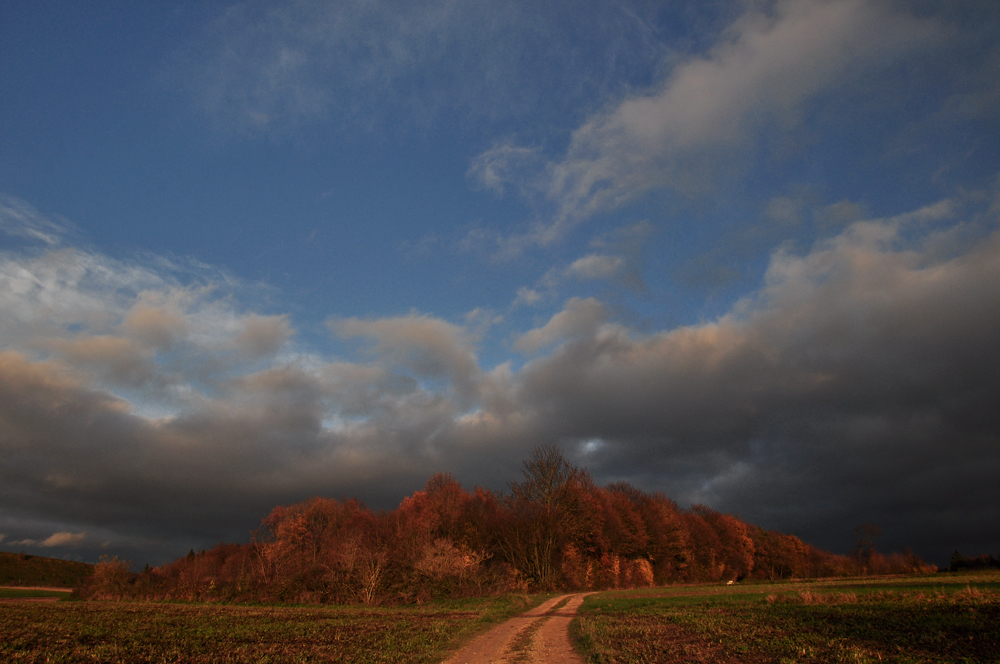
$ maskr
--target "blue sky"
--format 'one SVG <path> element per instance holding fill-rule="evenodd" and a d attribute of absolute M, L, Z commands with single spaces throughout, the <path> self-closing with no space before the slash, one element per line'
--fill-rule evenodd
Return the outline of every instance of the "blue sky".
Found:
<path fill-rule="evenodd" d="M 704 503 L 838 551 L 850 550 L 854 525 L 871 522 L 883 528 L 885 548 L 910 546 L 939 564 L 954 550 L 996 553 L 1000 422 L 988 412 L 1000 380 L 1000 235 L 1000 11 L 993 2 L 794 1 L 473 3 L 357 1 L 336 2 L 4 3 L 0 8 L 0 419 L 0 547 L 90 559 L 107 551 L 154 563 L 249 532 L 272 505 L 317 495 L 356 495 L 377 507 L 392 507 L 437 471 L 452 471 L 462 483 L 503 489 L 533 445 L 555 443 L 602 482 L 623 480 L 668 494 L 681 504 Z"/>

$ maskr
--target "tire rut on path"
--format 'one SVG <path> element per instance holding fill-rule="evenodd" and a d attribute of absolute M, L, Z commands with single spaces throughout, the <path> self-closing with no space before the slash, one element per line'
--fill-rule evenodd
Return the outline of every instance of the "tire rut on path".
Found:
<path fill-rule="evenodd" d="M 569 638 L 568 627 L 585 595 L 580 594 L 555 597 L 524 613 L 507 621 L 472 641 L 446 660 L 443 664 L 526 664 L 530 663 L 583 664 L 582 660 L 573 649 Z"/>

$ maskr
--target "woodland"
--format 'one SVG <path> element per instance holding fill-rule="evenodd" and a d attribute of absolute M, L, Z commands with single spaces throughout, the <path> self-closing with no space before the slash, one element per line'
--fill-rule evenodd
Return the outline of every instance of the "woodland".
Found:
<path fill-rule="evenodd" d="M 298 504 L 274 507 L 248 543 L 220 545 L 135 574 L 126 560 L 104 559 L 75 593 L 84 598 L 246 602 L 394 604 L 421 603 L 435 598 L 483 596 L 514 592 L 632 588 L 686 583 L 936 572 L 911 552 L 886 554 L 875 551 L 871 528 L 866 527 L 852 556 L 837 555 L 815 548 L 792 535 L 769 531 L 704 506 L 682 509 L 664 494 L 644 492 L 624 482 L 599 487 L 585 470 L 570 465 L 556 447 L 537 447 L 523 463 L 523 479 L 509 483 L 506 493 L 476 487 L 471 493 L 449 474 L 436 474 L 392 511 L 374 511 L 358 501 L 316 497 Z"/>

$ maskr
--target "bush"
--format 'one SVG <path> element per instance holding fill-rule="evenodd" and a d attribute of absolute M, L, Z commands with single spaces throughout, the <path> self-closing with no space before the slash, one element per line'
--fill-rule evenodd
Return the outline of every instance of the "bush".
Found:
<path fill-rule="evenodd" d="M 93 574 L 85 580 L 74 592 L 77 596 L 85 599 L 106 600 L 120 600 L 131 595 L 131 591 L 137 576 L 130 571 L 131 563 L 114 556 L 102 556 L 99 562 L 94 568 Z"/>

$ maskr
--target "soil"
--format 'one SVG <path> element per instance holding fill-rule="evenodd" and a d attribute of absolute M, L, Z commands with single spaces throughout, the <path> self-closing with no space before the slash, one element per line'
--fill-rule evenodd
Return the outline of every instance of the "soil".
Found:
<path fill-rule="evenodd" d="M 573 649 L 569 638 L 568 627 L 585 595 L 565 595 L 548 600 L 539 606 L 502 624 L 471 642 L 448 659 L 444 664 L 584 664 L 583 660 Z"/>

